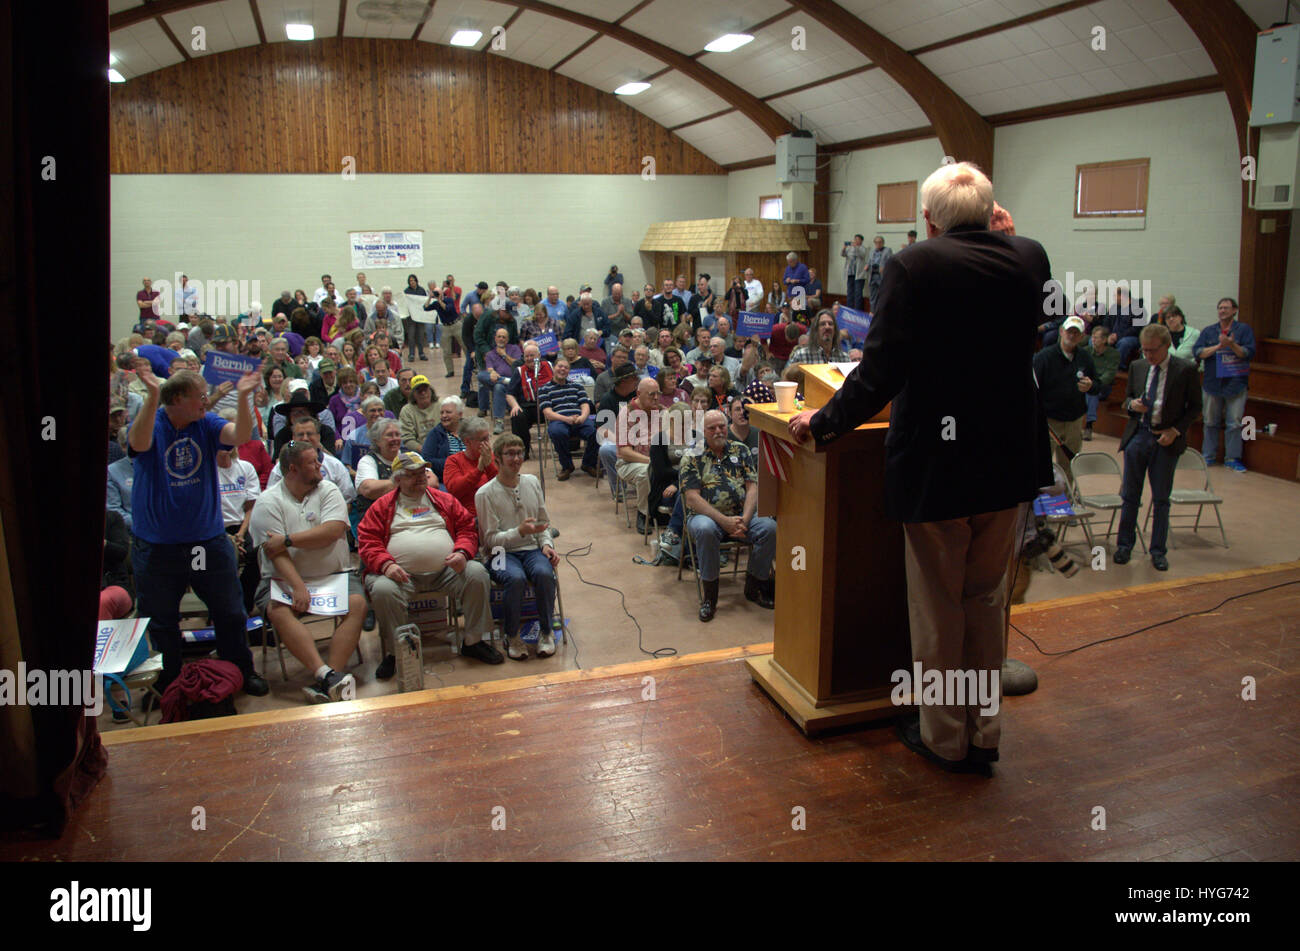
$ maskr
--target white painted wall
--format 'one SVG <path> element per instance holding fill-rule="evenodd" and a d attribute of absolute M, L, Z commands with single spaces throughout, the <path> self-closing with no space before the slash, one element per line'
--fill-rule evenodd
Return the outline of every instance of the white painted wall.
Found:
<path fill-rule="evenodd" d="M 860 232 L 864 237 L 864 244 L 870 248 L 873 237 L 878 234 L 884 237 L 886 246 L 896 251 L 906 243 L 906 231 L 915 230 L 923 237 L 924 229 L 920 220 L 919 183 L 942 162 L 943 152 L 937 138 L 897 144 L 835 156 L 831 160 L 829 214 L 831 244 L 829 273 L 823 280 L 830 293 L 843 294 L 847 292 L 840 253 L 844 243 Z M 877 190 L 878 185 L 911 180 L 918 181 L 917 220 L 911 223 L 876 224 Z"/>
<path fill-rule="evenodd" d="M 995 140 L 995 192 L 1000 203 L 1012 213 L 1018 233 L 1043 242 L 1059 280 L 1072 270 L 1077 278 L 1151 280 L 1153 298 L 1173 292 L 1192 326 L 1202 328 L 1213 319 L 1218 298 L 1237 295 L 1241 206 L 1240 155 L 1226 96 L 1212 94 L 999 128 Z M 1078 164 L 1149 156 L 1151 161 L 1146 229 L 1135 231 L 1078 231 L 1072 213 L 1075 168 Z"/>
<path fill-rule="evenodd" d="M 565 295 L 590 282 L 600 293 L 609 265 L 617 263 L 635 287 L 652 277 L 637 250 L 649 225 L 658 221 L 725 216 L 728 184 L 724 176 L 661 176 L 650 182 L 637 175 L 363 175 L 349 182 L 336 175 L 116 175 L 111 180 L 112 338 L 126 334 L 135 320 L 134 296 L 143 276 L 169 280 L 179 270 L 198 280 L 261 281 L 262 304 L 268 309 L 280 290 L 301 288 L 311 294 L 325 271 L 343 288 L 355 282 L 346 234 L 351 230 L 424 229 L 426 266 L 417 270 L 421 281 L 453 273 L 466 291 L 480 278 L 494 284 L 498 279 L 540 288 L 555 282 Z M 405 286 L 406 269 L 381 272 L 367 271 L 370 285 Z"/>
<path fill-rule="evenodd" d="M 995 135 L 995 195 L 1012 213 L 1019 233 L 1043 242 L 1059 279 L 1072 270 L 1078 279 L 1151 280 L 1153 298 L 1172 291 L 1195 327 L 1210 321 L 1219 297 L 1236 296 L 1240 221 L 1240 182 L 1236 140 L 1226 98 L 1219 93 L 999 128 Z M 830 159 L 831 266 L 825 282 L 831 293 L 846 292 L 838 251 L 854 233 L 881 234 L 895 251 L 904 244 L 909 224 L 875 225 L 876 188 L 879 184 L 916 179 L 919 185 L 942 162 L 943 152 L 936 138 L 870 149 Z M 1077 230 L 1072 208 L 1076 164 L 1136 157 L 1152 159 L 1145 230 Z M 726 201 L 730 214 L 756 214 L 758 195 L 777 192 L 774 168 L 767 166 L 729 175 Z M 1300 240 L 1293 236 L 1285 324 L 1291 336 L 1300 336 Z M 916 229 L 924 235 L 918 198 Z"/>
<path fill-rule="evenodd" d="M 759 196 L 779 195 L 782 189 L 776 179 L 775 161 L 770 165 L 734 172 L 727 176 L 726 206 L 723 214 L 727 217 L 757 217 L 759 213 Z"/>

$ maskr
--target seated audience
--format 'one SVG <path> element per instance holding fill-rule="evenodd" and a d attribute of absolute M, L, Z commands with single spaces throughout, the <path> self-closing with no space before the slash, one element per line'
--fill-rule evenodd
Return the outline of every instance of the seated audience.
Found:
<path fill-rule="evenodd" d="M 577 349 L 579 358 L 587 361 L 594 377 L 598 377 L 600 373 L 604 372 L 609 358 L 601 342 L 601 336 L 598 330 L 593 329 L 584 333 L 582 346 Z M 578 368 L 581 364 L 571 360 L 571 369 Z"/>
<path fill-rule="evenodd" d="M 391 473 L 394 489 L 375 499 L 358 527 L 358 547 L 365 572 L 365 585 L 376 616 L 384 656 L 374 675 L 381 680 L 392 678 L 396 668 L 396 630 L 408 622 L 408 603 L 418 593 L 432 592 L 457 597 L 465 614 L 465 629 L 461 655 L 491 664 L 504 663 L 501 655 L 486 638 L 493 631 L 488 570 L 475 559 L 479 542 L 475 519 L 453 496 L 430 485 L 428 464 L 417 452 L 399 452 L 392 462 Z"/>
<path fill-rule="evenodd" d="M 687 523 L 704 592 L 699 613 L 701 622 L 710 622 L 717 610 L 720 542 L 727 538 L 742 539 L 752 544 L 746 576 L 745 598 L 766 608 L 774 607 L 774 579 L 771 575 L 776 543 L 776 522 L 771 518 L 755 516 L 758 498 L 757 473 L 750 450 L 739 442 L 727 440 L 727 415 L 715 409 L 704 416 L 704 445 L 685 455 L 681 464 L 679 485 L 690 514 Z"/>
<path fill-rule="evenodd" d="M 596 427 L 592 415 L 594 406 L 583 385 L 569 380 L 569 365 L 567 359 L 561 358 L 555 362 L 553 379 L 540 390 L 537 404 L 556 452 L 560 466 L 559 481 L 567 481 L 574 471 L 570 447 L 571 440 L 575 437 L 584 441 L 582 471 L 595 479 L 598 473 L 596 469 L 598 446 L 595 436 Z"/>
<path fill-rule="evenodd" d="M 627 364 L 630 358 L 630 350 L 620 344 L 614 347 L 610 354 L 608 368 L 596 377 L 594 387 L 593 398 L 598 407 L 606 395 L 614 388 L 614 373 L 619 366 Z"/>
<path fill-rule="evenodd" d="M 831 311 L 824 309 L 818 312 L 814 321 L 815 335 L 810 335 L 808 343 L 796 348 L 791 355 L 787 364 L 799 365 L 809 363 L 828 363 L 839 362 L 842 358 L 838 346 L 839 331 L 836 319 Z"/>
<path fill-rule="evenodd" d="M 728 440 L 742 443 L 753 452 L 757 452 L 759 439 L 759 430 L 750 424 L 746 398 L 734 398 L 727 406 L 727 411 L 729 415 Z"/>
<path fill-rule="evenodd" d="M 639 381 L 636 390 L 636 399 L 620 409 L 617 436 L 618 443 L 616 471 L 619 478 L 631 484 L 636 495 L 637 527 L 639 532 L 644 532 L 648 512 L 649 482 L 649 447 L 657 436 L 659 408 L 658 384 L 652 379 L 646 378 Z"/>
<path fill-rule="evenodd" d="M 500 434 L 493 443 L 499 470 L 497 476 L 477 490 L 475 501 L 481 545 L 493 582 L 504 589 L 502 629 L 506 639 L 508 657 L 521 661 L 529 658 L 527 648 L 520 636 L 522 605 L 526 583 L 534 589 L 540 623 L 537 657 L 548 657 L 554 654 L 556 646 L 553 628 L 561 625 L 553 615 L 557 582 L 554 570 L 559 561 L 549 529 L 549 517 L 539 480 L 535 476 L 519 474 L 524 460 L 522 441 L 512 434 Z"/>
<path fill-rule="evenodd" d="M 322 357 L 316 367 L 317 377 L 309 384 L 309 394 L 312 400 L 328 407 L 329 403 L 339 388 L 337 376 L 338 368 L 334 360 L 328 357 Z"/>
<path fill-rule="evenodd" d="M 1088 351 L 1097 372 L 1096 385 L 1085 395 L 1087 408 L 1085 425 L 1082 437 L 1083 441 L 1090 441 L 1093 436 L 1093 425 L 1097 418 L 1099 406 L 1109 395 L 1119 367 L 1120 356 L 1118 350 L 1107 346 L 1108 335 L 1104 326 L 1097 325 L 1092 328 L 1091 346 Z"/>
<path fill-rule="evenodd" d="M 531 432 L 538 419 L 537 399 L 539 391 L 553 379 L 553 369 L 551 364 L 541 359 L 540 351 L 535 341 L 529 340 L 522 345 L 522 361 L 507 387 L 506 398 L 512 432 L 524 442 L 526 460 L 531 456 Z"/>
<path fill-rule="evenodd" d="M 444 466 L 444 487 L 471 512 L 475 513 L 474 498 L 478 489 L 496 476 L 497 469 L 491 446 L 491 425 L 483 418 L 471 416 L 461 422 L 459 431 L 464 447 L 462 451 L 448 456 Z"/>
<path fill-rule="evenodd" d="M 343 366 L 337 371 L 338 388 L 329 401 L 328 408 L 335 419 L 341 421 L 351 411 L 358 410 L 361 402 L 360 383 L 357 373 L 349 366 Z"/>
<path fill-rule="evenodd" d="M 321 703 L 355 698 L 355 679 L 342 670 L 359 642 L 366 605 L 362 584 L 353 571 L 346 537 L 348 530 L 347 504 L 337 487 L 322 476 L 320 449 L 304 441 L 296 441 L 283 448 L 276 471 L 280 476 L 254 504 L 250 527 L 253 543 L 259 547 L 261 580 L 256 593 L 256 604 L 290 653 L 312 674 L 313 682 L 303 690 L 310 703 Z M 312 612 L 310 585 L 321 583 L 338 574 L 346 574 L 346 617 L 332 632 L 328 665 L 316 649 L 315 636 L 300 619 Z M 292 593 L 291 605 L 272 597 L 273 577 Z"/>
<path fill-rule="evenodd" d="M 413 368 L 405 367 L 397 373 L 398 386 L 382 398 L 386 409 L 393 413 L 394 417 L 398 417 L 403 407 L 411 400 L 411 382 L 417 373 Z"/>
<path fill-rule="evenodd" d="M 569 363 L 571 372 L 575 370 L 584 370 L 594 380 L 597 373 L 595 366 L 589 359 L 580 355 L 580 349 L 577 341 L 573 338 L 566 338 L 561 343 L 560 353 Z M 603 369 L 604 351 L 597 347 L 602 361 L 601 365 Z"/>
<path fill-rule="evenodd" d="M 478 375 L 480 386 L 480 415 L 484 415 L 486 395 L 491 393 L 491 407 L 495 433 L 502 432 L 507 411 L 506 393 L 522 359 L 522 352 L 520 347 L 510 342 L 509 331 L 504 327 L 499 327 L 495 330 L 492 347 L 483 353 L 483 368 Z M 508 315 L 503 309 L 499 314 Z"/>
<path fill-rule="evenodd" d="M 103 565 L 98 620 L 114 620 L 124 618 L 130 613 L 134 605 L 134 586 L 130 570 L 130 559 L 131 549 L 129 528 L 120 513 L 109 508 L 106 512 L 103 551 Z"/>
<path fill-rule="evenodd" d="M 421 374 L 412 378 L 412 398 L 401 410 L 398 418 L 402 428 L 403 448 L 410 452 L 419 452 L 424 445 L 426 436 L 439 424 L 441 408 L 436 402 L 436 394 L 428 378 Z"/>
<path fill-rule="evenodd" d="M 357 460 L 355 481 L 357 493 L 352 509 L 357 518 L 363 517 L 373 502 L 393 490 L 394 484 L 391 477 L 391 467 L 396 457 L 401 451 L 401 437 L 400 424 L 394 419 L 378 415 L 365 429 L 367 433 L 368 449 Z"/>
<path fill-rule="evenodd" d="M 444 477 L 446 460 L 450 456 L 464 450 L 464 444 L 460 433 L 463 417 L 463 404 L 458 396 L 452 395 L 443 398 L 439 404 L 439 423 L 431 428 L 426 436 L 421 448 L 421 453 L 441 481 Z"/>
<path fill-rule="evenodd" d="M 287 435 L 285 445 L 290 441 L 308 442 L 318 451 L 317 467 L 324 471 L 324 477 L 338 488 L 345 502 L 350 503 L 356 495 L 355 486 L 346 466 L 332 454 L 322 448 L 322 428 L 319 420 L 311 416 L 305 416 L 294 420 L 291 431 L 287 426 L 284 431 Z M 279 482 L 284 475 L 283 466 L 277 465 L 268 478 L 267 491 Z"/>
<path fill-rule="evenodd" d="M 715 408 L 723 408 L 739 395 L 732 385 L 731 375 L 726 367 L 721 365 L 714 365 L 710 370 L 708 376 L 707 387 Z"/>
<path fill-rule="evenodd" d="M 1165 315 L 1165 325 L 1170 329 L 1172 352 L 1174 356 L 1187 360 L 1199 365 L 1194 353 L 1195 344 L 1200 333 L 1198 329 L 1187 325 L 1181 308 L 1171 304 Z"/>
<path fill-rule="evenodd" d="M 226 533 L 232 537 L 236 551 L 240 582 L 244 598 L 245 610 L 251 613 L 254 605 L 254 598 L 260 576 L 256 552 L 247 540 L 252 509 L 261 492 L 260 479 L 252 464 L 241 459 L 229 449 L 222 447 L 217 454 L 217 471 L 223 521 Z M 234 422 L 235 413 L 232 409 L 229 413 L 228 421 Z"/>
<path fill-rule="evenodd" d="M 291 392 L 289 400 L 278 405 L 273 412 L 271 431 L 273 438 L 272 454 L 278 459 L 280 449 L 291 437 L 290 432 L 291 424 L 301 419 L 310 418 L 317 420 L 322 433 L 323 447 L 333 452 L 336 442 L 335 420 L 323 405 L 310 399 L 307 386 L 302 380 L 293 380 L 287 384 Z"/>

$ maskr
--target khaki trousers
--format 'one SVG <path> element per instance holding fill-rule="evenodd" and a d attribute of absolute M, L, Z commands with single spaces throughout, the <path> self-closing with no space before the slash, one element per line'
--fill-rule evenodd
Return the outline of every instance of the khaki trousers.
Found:
<path fill-rule="evenodd" d="M 944 521 L 905 524 L 907 585 L 913 661 L 921 663 L 923 671 L 937 670 L 999 671 L 1005 657 L 1007 575 L 1013 553 L 1018 551 L 1016 533 L 1022 508 L 1018 506 L 1000 511 Z M 962 760 L 969 744 L 989 749 L 999 746 L 1001 702 L 995 715 L 981 714 L 979 701 L 968 696 L 966 705 L 920 705 L 921 738 L 932 751 L 949 760 Z"/>
<path fill-rule="evenodd" d="M 619 478 L 632 483 L 636 496 L 635 502 L 637 511 L 648 516 L 648 499 L 650 491 L 649 464 L 630 462 L 620 459 L 616 463 L 616 471 Z"/>
<path fill-rule="evenodd" d="M 462 322 L 458 320 L 451 324 L 444 324 L 442 328 L 442 354 L 446 372 L 450 374 L 454 372 L 452 339 L 461 341 L 462 350 L 464 350 L 464 342 L 461 337 Z"/>
<path fill-rule="evenodd" d="M 1083 432 L 1085 416 L 1081 416 L 1075 420 L 1063 421 L 1049 418 L 1047 422 L 1050 429 L 1071 452 L 1076 454 L 1082 450 Z M 1068 478 L 1071 471 L 1068 458 L 1059 445 L 1053 439 L 1052 443 L 1054 459 Z"/>

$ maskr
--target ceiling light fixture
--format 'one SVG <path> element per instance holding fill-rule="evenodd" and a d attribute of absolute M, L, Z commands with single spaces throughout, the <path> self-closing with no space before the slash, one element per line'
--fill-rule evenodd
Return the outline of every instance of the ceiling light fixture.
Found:
<path fill-rule="evenodd" d="M 295 41 L 309 41 L 314 40 L 314 27 L 309 24 L 290 23 L 285 25 L 285 31 L 288 40 Z"/>
<path fill-rule="evenodd" d="M 466 47 L 471 47 L 477 44 L 483 35 L 481 31 L 465 29 L 467 30 L 459 30 L 454 33 L 449 41 L 451 45 Z"/>
<path fill-rule="evenodd" d="M 110 83 L 122 83 L 126 81 L 125 79 L 116 69 L 108 68 L 107 73 L 108 79 Z"/>
<path fill-rule="evenodd" d="M 754 39 L 753 35 L 743 34 L 727 34 L 716 39 L 705 46 L 705 51 L 717 53 L 727 53 L 746 45 Z"/>
<path fill-rule="evenodd" d="M 650 88 L 651 83 L 640 81 L 636 81 L 623 84 L 614 90 L 614 94 L 629 96 L 638 94 Z"/>

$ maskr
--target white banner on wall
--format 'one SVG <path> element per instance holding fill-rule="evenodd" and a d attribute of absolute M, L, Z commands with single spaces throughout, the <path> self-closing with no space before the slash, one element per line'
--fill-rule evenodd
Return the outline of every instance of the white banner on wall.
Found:
<path fill-rule="evenodd" d="M 351 250 L 352 268 L 359 270 L 388 268 L 423 267 L 423 231 L 395 231 L 375 232 L 365 231 L 361 232 L 349 232 L 349 242 Z"/>

